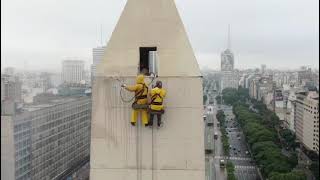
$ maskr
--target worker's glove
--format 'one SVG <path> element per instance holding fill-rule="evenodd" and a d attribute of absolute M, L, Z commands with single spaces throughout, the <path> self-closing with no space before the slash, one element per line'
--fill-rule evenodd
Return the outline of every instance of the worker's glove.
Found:
<path fill-rule="evenodd" d="M 125 88 L 127 85 L 126 84 L 122 84 L 121 87 Z"/>

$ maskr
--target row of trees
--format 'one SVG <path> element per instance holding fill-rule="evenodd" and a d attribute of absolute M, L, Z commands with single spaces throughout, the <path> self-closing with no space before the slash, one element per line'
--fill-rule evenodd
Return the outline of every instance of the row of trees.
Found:
<path fill-rule="evenodd" d="M 220 109 L 217 113 L 216 117 L 220 124 L 221 135 L 221 139 L 223 147 L 224 154 L 225 156 L 229 156 L 229 147 L 230 145 L 228 139 L 227 133 L 226 131 L 225 116 L 224 112 L 221 110 Z"/>
<path fill-rule="evenodd" d="M 297 165 L 297 158 L 294 154 L 289 157 L 284 156 L 281 151 L 281 146 L 279 146 L 279 142 L 276 131 L 273 129 L 268 127 L 263 124 L 263 117 L 255 113 L 249 111 L 249 107 L 247 106 L 238 104 L 234 108 L 234 112 L 239 123 L 242 127 L 248 143 L 252 152 L 254 158 L 259 166 L 264 177 L 276 179 L 282 177 L 289 177 L 294 176 L 298 178 L 305 178 L 305 176 L 300 176 L 300 174 L 293 172 L 290 174 L 292 169 Z"/>
<path fill-rule="evenodd" d="M 281 138 L 281 143 L 285 149 L 286 148 L 288 150 L 294 151 L 299 145 L 296 141 L 296 136 L 293 132 L 288 129 L 282 129 L 284 130 L 280 130 L 280 133 L 279 131 Z"/>
<path fill-rule="evenodd" d="M 235 168 L 234 164 L 230 161 L 228 161 L 226 166 L 227 172 L 227 180 L 236 180 L 235 173 Z"/>
<path fill-rule="evenodd" d="M 217 104 L 222 104 L 221 100 L 221 96 L 219 94 L 217 97 L 216 95 L 216 100 Z"/>
<path fill-rule="evenodd" d="M 228 105 L 234 105 L 236 103 L 241 103 L 246 102 L 249 98 L 249 94 L 248 90 L 243 88 L 239 88 L 238 90 L 231 88 L 227 88 L 223 90 L 222 93 L 224 103 Z"/>
<path fill-rule="evenodd" d="M 263 103 L 257 102 L 253 102 L 253 106 L 248 102 L 249 98 L 248 91 L 245 89 L 225 89 L 223 92 L 223 98 L 224 102 L 230 105 L 233 105 L 233 110 L 237 120 L 241 126 L 246 137 L 246 139 L 252 152 L 253 157 L 258 165 L 264 177 L 274 180 L 306 179 L 304 173 L 291 170 L 297 165 L 297 159 L 296 155 L 292 155 L 289 157 L 283 155 L 281 151 L 281 144 L 278 135 L 277 130 L 279 126 L 279 118 L 273 112 L 269 111 Z M 252 107 L 257 111 L 251 111 Z M 287 139 L 293 138 L 288 135 Z"/>

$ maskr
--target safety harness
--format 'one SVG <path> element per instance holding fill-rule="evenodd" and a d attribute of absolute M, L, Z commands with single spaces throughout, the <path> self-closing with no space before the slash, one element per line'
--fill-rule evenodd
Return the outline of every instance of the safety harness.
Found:
<path fill-rule="evenodd" d="M 134 109 L 147 109 L 148 107 L 147 103 L 146 105 L 143 105 L 137 104 L 138 100 L 142 99 L 146 99 L 147 98 L 147 94 L 145 95 L 143 95 L 143 94 L 146 88 L 148 94 L 148 87 L 143 83 L 137 83 L 140 84 L 144 87 L 140 90 L 141 91 L 136 92 L 134 98 L 135 96 L 135 101 L 133 102 L 132 107 Z"/>
<path fill-rule="evenodd" d="M 148 93 L 148 87 L 143 83 L 137 83 L 140 84 L 144 87 L 141 89 L 141 90 L 135 93 L 135 99 L 134 103 L 138 103 L 136 102 L 141 99 L 146 99 L 147 97 L 147 95 L 143 95 L 143 94 L 146 88 Z"/>
<path fill-rule="evenodd" d="M 151 98 L 151 100 L 150 105 L 162 105 L 163 103 L 163 97 L 161 97 L 160 93 L 158 93 L 154 94 Z M 149 108 L 149 113 L 152 114 L 164 114 L 164 110 L 163 109 L 161 110 L 152 110 L 150 106 Z M 158 96 L 161 100 L 161 102 L 153 102 L 155 101 Z"/>
<path fill-rule="evenodd" d="M 154 105 L 162 105 L 163 99 L 160 95 L 160 93 L 158 93 L 154 94 L 151 98 L 151 103 L 149 104 Z M 161 102 L 153 102 L 155 101 L 158 96 L 161 100 Z"/>

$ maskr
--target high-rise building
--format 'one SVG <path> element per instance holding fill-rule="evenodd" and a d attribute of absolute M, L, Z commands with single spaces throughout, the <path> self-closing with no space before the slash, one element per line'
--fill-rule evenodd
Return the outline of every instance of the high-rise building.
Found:
<path fill-rule="evenodd" d="M 62 82 L 65 83 L 82 83 L 80 82 L 84 80 L 84 61 L 78 60 L 64 60 L 62 63 Z"/>
<path fill-rule="evenodd" d="M 239 83 L 238 74 L 234 71 L 222 71 L 221 74 L 221 90 L 225 89 L 226 88 L 233 88 L 238 89 Z"/>
<path fill-rule="evenodd" d="M 1 179 L 21 180 L 28 179 L 63 179 L 82 165 L 89 161 L 90 143 L 91 97 L 81 96 L 83 97 L 67 97 L 56 98 L 45 103 L 37 104 L 31 104 L 23 107 L 23 111 L 12 116 L 1 116 L 1 163 L 5 165 L 1 167 Z"/>
<path fill-rule="evenodd" d="M 1 74 L 1 101 L 6 100 L 11 100 L 18 103 L 22 101 L 21 94 L 21 87 L 22 83 L 18 77 L 16 76 L 9 75 L 5 74 Z"/>
<path fill-rule="evenodd" d="M 273 109 L 274 113 L 275 112 L 278 117 L 280 121 L 280 125 L 281 127 L 285 127 L 286 122 L 285 121 L 286 112 L 285 107 L 285 102 L 283 89 L 282 88 L 280 89 L 274 89 L 273 107 Z"/>
<path fill-rule="evenodd" d="M 16 76 L 4 74 L 1 74 L 1 114 L 13 114 L 18 104 L 22 103 L 22 83 L 18 77 Z"/>
<path fill-rule="evenodd" d="M 234 69 L 234 56 L 230 49 L 226 49 L 223 53 L 222 51 L 221 58 L 221 71 L 233 71 Z"/>
<path fill-rule="evenodd" d="M 266 102 L 266 97 L 268 93 L 273 92 L 274 84 L 271 77 L 267 77 L 263 76 L 265 77 L 261 77 L 258 82 L 257 87 L 257 100 L 264 102 Z"/>
<path fill-rule="evenodd" d="M 295 114 L 294 125 L 297 138 L 301 143 L 303 146 L 309 150 L 315 151 L 318 155 L 319 153 L 319 94 L 315 91 L 311 91 L 307 92 L 300 92 L 296 94 L 295 108 L 294 112 Z"/>
<path fill-rule="evenodd" d="M 239 85 L 239 79 L 238 75 L 234 70 L 234 56 L 231 50 L 230 49 L 230 27 L 228 30 L 228 48 L 224 51 L 221 54 L 221 90 L 225 89 L 226 88 L 235 88 L 237 89 Z"/>
<path fill-rule="evenodd" d="M 300 67 L 302 68 L 298 71 L 298 81 L 299 85 L 305 86 L 303 85 L 305 85 L 309 82 L 312 82 L 313 78 L 312 80 L 312 72 L 311 68 L 304 67 Z"/>
<path fill-rule="evenodd" d="M 262 76 L 257 74 L 255 75 L 251 75 L 248 79 L 248 83 L 247 85 L 249 89 L 249 96 L 254 99 L 261 101 L 265 104 L 266 104 L 267 108 L 271 110 L 274 110 L 274 92 L 275 84 L 272 80 L 272 77 L 268 76 Z"/>
<path fill-rule="evenodd" d="M 100 47 L 94 48 L 92 50 L 93 59 L 93 63 L 91 67 L 91 78 L 93 81 L 93 79 L 96 75 L 96 71 L 97 67 L 103 60 L 103 58 L 105 50 L 105 46 Z"/>
<path fill-rule="evenodd" d="M 261 66 L 261 73 L 264 74 L 266 73 L 266 66 L 267 65 L 263 64 Z"/>
<path fill-rule="evenodd" d="M 285 127 L 293 132 L 295 132 L 294 124 L 295 110 L 295 109 L 296 93 L 294 90 L 291 90 L 289 93 L 289 94 L 286 106 L 286 112 L 285 123 Z"/>

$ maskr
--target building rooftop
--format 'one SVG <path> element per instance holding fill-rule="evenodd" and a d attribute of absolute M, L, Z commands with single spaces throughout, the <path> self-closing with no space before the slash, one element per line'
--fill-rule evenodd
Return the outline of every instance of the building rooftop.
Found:
<path fill-rule="evenodd" d="M 83 96 L 72 96 L 68 97 L 62 96 L 56 96 L 56 98 L 54 99 L 48 99 L 46 102 L 40 103 L 35 102 L 35 103 L 25 105 L 22 109 L 23 111 L 27 111 L 30 112 L 46 108 L 52 107 L 58 105 L 63 104 L 77 100 L 84 98 Z"/>

